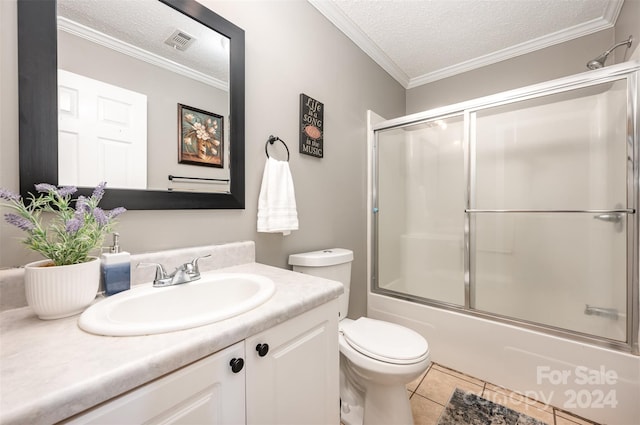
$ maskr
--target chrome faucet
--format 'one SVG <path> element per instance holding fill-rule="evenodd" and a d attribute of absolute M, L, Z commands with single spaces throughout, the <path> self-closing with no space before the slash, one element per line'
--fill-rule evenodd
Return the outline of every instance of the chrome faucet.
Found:
<path fill-rule="evenodd" d="M 167 273 L 165 268 L 160 263 L 139 263 L 138 266 L 156 266 L 156 274 L 153 283 L 153 287 L 163 287 L 176 285 L 191 282 L 201 278 L 198 266 L 198 261 L 202 258 L 206 258 L 211 256 L 211 254 L 199 257 L 197 257 L 190 262 L 184 264 L 178 267 L 171 273 Z"/>

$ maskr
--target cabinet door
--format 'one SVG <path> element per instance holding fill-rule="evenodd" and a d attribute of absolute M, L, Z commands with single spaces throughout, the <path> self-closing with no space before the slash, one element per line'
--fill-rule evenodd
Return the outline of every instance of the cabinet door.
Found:
<path fill-rule="evenodd" d="M 73 424 L 200 424 L 245 424 L 245 366 L 237 373 L 233 372 L 230 365 L 232 359 L 244 359 L 244 343 L 240 342 L 223 350 L 96 407 L 62 423 Z"/>
<path fill-rule="evenodd" d="M 259 425 L 277 424 L 282 425 L 339 424 L 339 359 L 338 336 L 338 310 L 337 299 L 301 315 L 254 336 L 246 339 L 247 381 L 247 423 Z M 268 344 L 268 352 L 265 348 L 264 344 Z M 259 345 L 261 353 L 256 349 Z"/>

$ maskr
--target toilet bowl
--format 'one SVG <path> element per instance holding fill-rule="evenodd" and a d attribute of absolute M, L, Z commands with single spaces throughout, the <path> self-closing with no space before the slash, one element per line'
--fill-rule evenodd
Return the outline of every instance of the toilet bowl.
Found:
<path fill-rule="evenodd" d="M 341 421 L 346 425 L 395 425 L 414 424 L 406 384 L 420 376 L 428 367 L 430 360 L 428 343 L 419 333 L 397 324 L 363 317 L 356 320 L 346 318 L 348 307 L 351 265 L 353 258 L 353 251 L 337 248 L 292 255 L 288 258 L 295 271 L 339 281 L 345 286 L 345 292 L 339 300 L 341 318 L 339 326 Z"/>
<path fill-rule="evenodd" d="M 366 318 L 361 318 L 354 321 L 345 318 L 340 322 L 339 343 L 341 358 L 341 418 L 344 425 L 377 424 L 413 424 L 413 420 L 406 385 L 421 375 L 429 365 L 429 351 L 427 342 L 422 336 L 407 328 L 392 323 Z"/>

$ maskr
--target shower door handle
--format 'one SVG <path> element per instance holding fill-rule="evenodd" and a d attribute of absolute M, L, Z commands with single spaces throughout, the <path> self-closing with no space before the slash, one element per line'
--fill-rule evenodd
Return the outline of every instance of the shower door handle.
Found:
<path fill-rule="evenodd" d="M 623 214 L 618 212 L 612 213 L 605 213 L 596 215 L 593 217 L 594 219 L 614 224 L 614 228 L 616 232 L 620 233 L 623 229 Z"/>
<path fill-rule="evenodd" d="M 623 212 L 613 210 L 615 211 L 606 212 L 598 214 L 593 217 L 594 219 L 614 224 L 614 228 L 616 232 L 620 233 L 623 229 Z M 622 208 L 622 204 L 616 204 L 615 207 L 618 210 Z"/>
<path fill-rule="evenodd" d="M 595 215 L 594 218 L 595 219 L 607 222 L 615 223 L 616 224 L 621 223 L 622 219 L 622 214 L 620 213 L 607 213 L 603 214 Z"/>

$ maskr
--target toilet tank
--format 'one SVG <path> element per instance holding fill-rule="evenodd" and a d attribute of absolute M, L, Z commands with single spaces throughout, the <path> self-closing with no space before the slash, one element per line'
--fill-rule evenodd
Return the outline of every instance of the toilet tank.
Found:
<path fill-rule="evenodd" d="M 340 319 L 347 317 L 350 290 L 351 270 L 351 264 L 353 260 L 353 251 L 340 248 L 333 248 L 304 253 L 295 254 L 289 255 L 289 264 L 293 266 L 293 271 L 341 282 L 344 286 L 344 293 L 338 297 L 339 307 Z"/>

